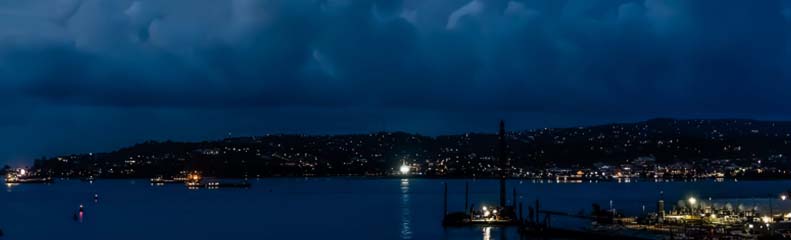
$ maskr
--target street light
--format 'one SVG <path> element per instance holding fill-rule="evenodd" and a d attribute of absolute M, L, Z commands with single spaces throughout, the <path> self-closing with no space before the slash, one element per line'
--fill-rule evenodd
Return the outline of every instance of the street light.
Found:
<path fill-rule="evenodd" d="M 399 171 L 403 174 L 405 175 L 409 173 L 410 171 L 410 167 L 405 164 L 404 164 L 400 167 Z"/>
<path fill-rule="evenodd" d="M 785 199 L 786 201 L 787 197 L 786 195 L 782 195 L 781 194 L 780 199 L 784 201 Z"/>
<path fill-rule="evenodd" d="M 697 202 L 697 199 L 693 197 L 689 197 L 688 202 L 690 204 L 689 208 L 691 212 L 694 211 L 695 207 L 694 207 Z"/>

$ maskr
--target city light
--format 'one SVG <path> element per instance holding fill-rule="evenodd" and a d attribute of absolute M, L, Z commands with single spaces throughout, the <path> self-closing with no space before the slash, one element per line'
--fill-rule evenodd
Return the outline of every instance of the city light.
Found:
<path fill-rule="evenodd" d="M 688 200 L 688 201 L 690 204 L 691 205 L 695 205 L 697 201 L 697 199 L 693 197 L 690 197 Z"/>
<path fill-rule="evenodd" d="M 786 195 L 781 195 L 780 197 L 782 201 L 783 199 L 783 201 L 787 199 L 787 196 Z"/>

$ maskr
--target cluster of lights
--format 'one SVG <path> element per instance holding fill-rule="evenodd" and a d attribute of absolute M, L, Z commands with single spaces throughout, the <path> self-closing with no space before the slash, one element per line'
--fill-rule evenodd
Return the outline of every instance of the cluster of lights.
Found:
<path fill-rule="evenodd" d="M 496 209 L 489 210 L 488 207 L 484 206 L 482 208 L 483 216 L 488 218 L 489 217 L 498 213 L 498 210 Z"/>
<path fill-rule="evenodd" d="M 6 177 L 6 182 L 11 182 L 16 181 L 25 176 L 26 174 L 27 176 L 27 172 L 25 169 L 21 168 L 19 169 L 18 169 L 14 172 L 9 172 Z"/>
<path fill-rule="evenodd" d="M 761 221 L 768 224 L 770 222 L 771 222 L 772 219 L 768 216 L 763 216 L 762 218 L 761 216 Z"/>
<path fill-rule="evenodd" d="M 760 221 L 763 223 L 768 227 L 771 222 L 773 222 L 773 221 L 772 217 L 768 216 L 764 216 L 760 217 Z M 687 200 L 691 207 L 695 207 L 693 206 L 696 205 L 698 200 L 694 197 L 689 197 Z M 783 201 L 784 201 L 788 199 L 788 195 L 784 194 L 782 194 L 778 197 Z M 782 215 L 786 218 L 791 218 L 791 212 L 784 215 Z M 755 227 L 753 224 L 749 224 L 746 226 L 750 229 L 751 229 Z M 715 218 L 718 216 L 715 214 L 711 214 L 710 216 L 711 218 Z M 703 216 L 703 214 L 700 215 Z"/>

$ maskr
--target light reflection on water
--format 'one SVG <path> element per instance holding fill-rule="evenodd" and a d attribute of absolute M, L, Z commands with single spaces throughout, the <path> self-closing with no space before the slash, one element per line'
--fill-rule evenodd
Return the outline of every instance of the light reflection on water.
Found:
<path fill-rule="evenodd" d="M 275 239 L 360 239 L 403 240 L 425 239 L 476 240 L 484 239 L 509 240 L 521 239 L 516 229 L 499 227 L 442 228 L 443 182 L 449 182 L 448 209 L 452 211 L 464 210 L 465 183 L 470 182 L 470 202 L 495 202 L 499 196 L 497 180 L 445 179 L 293 178 L 258 179 L 250 189 L 187 190 L 183 185 L 150 186 L 145 180 L 100 180 L 93 183 L 65 180 L 52 184 L 0 185 L 0 208 L 0 226 L 8 239 L 21 240 L 65 239 L 85 240 L 194 239 L 254 239 L 263 236 Z M 540 198 L 542 208 L 570 213 L 588 212 L 593 202 L 605 207 L 612 199 L 619 211 L 631 216 L 651 211 L 662 190 L 667 205 L 694 196 L 704 199 L 734 199 L 732 207 L 737 208 L 736 200 L 741 200 L 747 207 L 758 203 L 771 204 L 774 211 L 791 207 L 791 201 L 752 200 L 758 197 L 774 196 L 788 189 L 791 181 L 706 181 L 672 182 L 634 181 L 628 184 L 613 182 L 561 184 L 514 180 L 507 185 L 516 187 L 522 203 L 529 204 Z M 101 196 L 100 204 L 87 204 L 83 224 L 71 219 L 79 203 L 93 202 L 95 194 Z M 553 218 L 553 226 L 589 226 L 590 222 L 571 219 Z M 30 231 L 32 225 L 47 231 Z M 317 216 L 329 216 L 331 221 Z M 357 226 L 350 229 L 349 222 Z"/>
<path fill-rule="evenodd" d="M 402 208 L 401 217 L 401 239 L 412 239 L 411 220 L 412 219 L 409 200 L 409 179 L 401 179 L 401 210 Z"/>

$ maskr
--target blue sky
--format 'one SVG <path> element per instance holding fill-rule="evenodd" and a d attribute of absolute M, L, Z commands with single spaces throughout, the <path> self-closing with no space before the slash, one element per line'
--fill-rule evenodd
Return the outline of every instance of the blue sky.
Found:
<path fill-rule="evenodd" d="M 353 133 L 386 130 L 401 130 L 432 135 L 467 132 L 495 132 L 497 119 L 506 119 L 512 129 L 567 126 L 642 120 L 655 117 L 791 119 L 791 80 L 788 67 L 791 59 L 791 2 L 770 0 L 753 1 L 731 0 L 420 0 L 138 0 L 0 0 L 0 119 L 0 163 L 23 164 L 36 157 L 68 153 L 104 151 L 150 139 L 199 140 L 271 133 Z"/>

